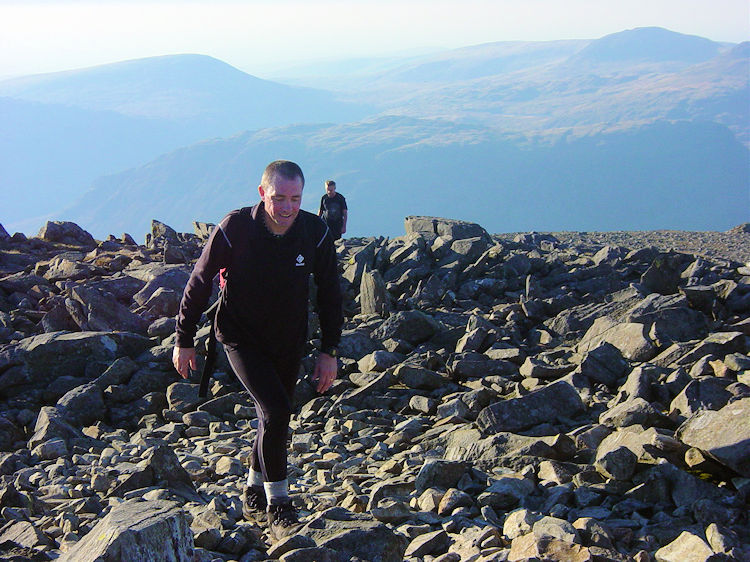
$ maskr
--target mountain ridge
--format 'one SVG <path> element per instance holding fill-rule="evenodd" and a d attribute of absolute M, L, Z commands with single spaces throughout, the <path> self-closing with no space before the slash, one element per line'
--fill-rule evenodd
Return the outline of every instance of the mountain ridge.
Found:
<path fill-rule="evenodd" d="M 608 63 L 626 61 L 643 61 L 656 62 L 673 61 L 691 63 L 703 62 L 719 54 L 721 48 L 720 44 L 702 37 L 677 33 L 658 27 L 640 27 L 611 34 L 593 41 L 579 52 L 574 58 L 600 63 Z"/>
<path fill-rule="evenodd" d="M 360 118 L 369 112 L 363 105 L 337 101 L 332 93 L 272 83 L 249 75 L 211 57 L 175 55 L 130 61 L 0 82 L 0 112 L 5 126 L 0 141 L 4 149 L 0 156 L 4 190 L 15 194 L 5 206 L 3 220 L 9 225 L 56 212 L 88 188 L 97 177 L 148 162 L 160 154 L 209 138 L 226 137 L 244 130 L 281 125 L 291 122 L 344 122 Z M 179 87 L 181 79 L 201 87 L 192 90 Z M 103 74 L 109 76 L 103 83 L 96 78 Z M 211 79 L 217 75 L 224 77 L 224 81 Z M 194 66 L 196 60 L 202 70 L 198 72 Z M 149 88 L 150 80 L 159 87 Z"/>
<path fill-rule="evenodd" d="M 315 190 L 327 178 L 335 177 L 350 206 L 350 236 L 384 234 L 392 236 L 400 230 L 403 217 L 413 214 L 441 215 L 440 210 L 451 209 L 451 216 L 484 224 L 493 231 L 554 230 L 648 230 L 666 228 L 685 230 L 722 230 L 747 221 L 748 193 L 742 178 L 748 176 L 749 151 L 735 140 L 727 128 L 712 123 L 662 122 L 617 132 L 563 137 L 554 142 L 535 142 L 466 125 L 462 134 L 450 137 L 453 125 L 439 121 L 429 122 L 430 134 L 424 120 L 405 117 L 385 116 L 365 123 L 268 129 L 183 148 L 140 168 L 98 180 L 92 189 L 64 214 L 66 218 L 87 226 L 97 235 L 106 236 L 105 227 L 140 232 L 147 228 L 146 218 L 154 216 L 176 228 L 189 229 L 192 219 L 215 223 L 229 210 L 254 203 L 262 169 L 268 161 L 281 157 L 300 162 L 307 178 L 305 208 L 317 212 Z"/>
<path fill-rule="evenodd" d="M 312 111 L 310 100 L 319 103 L 332 101 L 332 93 L 296 86 L 289 86 L 262 79 L 244 72 L 222 61 L 206 55 L 186 54 L 142 58 L 79 69 L 0 81 L 0 95 L 40 102 L 75 106 L 83 109 L 110 110 L 128 115 L 167 119 L 190 119 L 223 111 L 223 104 L 235 109 L 247 106 L 250 100 L 266 111 L 271 101 L 295 104 L 308 99 L 307 111 Z M 230 133 L 254 126 L 263 126 L 276 123 L 261 114 L 260 118 L 241 120 Z M 321 117 L 313 113 L 312 118 Z"/>
<path fill-rule="evenodd" d="M 622 147 L 622 160 L 636 156 L 630 165 L 659 170 L 654 179 L 662 192 L 670 182 L 676 197 L 681 185 L 670 179 L 669 162 L 675 158 L 705 182 L 703 189 L 710 190 L 715 177 L 722 186 L 744 186 L 746 193 L 730 197 L 743 208 L 750 179 L 747 167 L 739 164 L 737 143 L 726 136 L 727 128 L 746 147 L 750 146 L 750 109 L 745 102 L 750 96 L 748 45 L 726 45 L 665 30 L 654 31 L 661 41 L 706 45 L 719 54 L 702 62 L 660 60 L 612 65 L 574 64 L 577 52 L 624 37 L 631 42 L 655 30 L 636 29 L 594 40 L 550 42 L 498 42 L 417 57 L 388 74 L 373 73 L 368 81 L 353 81 L 349 90 L 321 93 L 331 104 L 316 105 L 311 97 L 270 96 L 266 106 L 253 96 L 237 96 L 237 90 L 209 81 L 182 98 L 182 105 L 166 103 L 158 92 L 177 91 L 194 64 L 235 80 L 297 94 L 310 91 L 267 82 L 204 55 L 173 55 L 78 72 L 78 77 L 129 68 L 131 79 L 109 82 L 111 97 L 77 95 L 79 105 L 107 101 L 110 108 L 121 108 L 122 92 L 134 87 L 133 78 L 145 64 L 144 74 L 153 77 L 155 68 L 176 67 L 170 80 L 163 71 L 160 91 L 143 87 L 144 99 L 133 99 L 129 112 L 153 104 L 163 117 L 139 121 L 140 130 L 129 121 L 111 124 L 111 138 L 102 143 L 86 129 L 98 123 L 107 130 L 101 113 L 81 111 L 77 124 L 51 122 L 34 133 L 48 148 L 40 159 L 28 142 L 28 125 L 21 123 L 5 132 L 5 150 L 0 160 L 5 177 L 21 179 L 3 187 L 19 194 L 4 210 L 19 221 L 1 217 L 12 229 L 23 219 L 60 212 L 59 200 L 72 201 L 92 185 L 98 189 L 125 176 L 159 187 L 161 181 L 137 170 L 180 148 L 206 159 L 182 164 L 198 179 L 231 190 L 254 189 L 255 175 L 268 161 L 282 157 L 302 160 L 316 181 L 335 176 L 346 183 L 355 200 L 368 189 L 373 192 L 361 200 L 371 210 L 367 232 L 376 231 L 379 205 L 393 205 L 379 190 L 402 176 L 417 186 L 423 181 L 411 168 L 415 161 L 425 169 L 438 194 L 429 214 L 446 215 L 437 202 L 453 208 L 448 177 L 457 185 L 463 183 L 461 168 L 488 160 L 506 182 L 482 183 L 515 192 L 531 177 L 537 186 L 586 185 L 587 161 L 575 151 L 589 145 L 598 167 L 606 164 L 629 178 L 634 173 L 601 147 L 588 143 L 593 138 Z M 193 147 L 207 139 L 223 139 L 232 144 L 237 134 L 254 140 L 221 166 L 231 174 L 206 169 L 216 164 L 209 141 L 201 152 Z M 711 147 L 709 157 L 702 156 L 691 139 L 671 138 L 678 129 L 726 149 L 724 158 Z M 649 224 L 643 227 L 708 228 L 730 226 L 720 222 Z M 140 150 L 153 146 L 153 152 L 126 162 L 113 157 L 134 146 Z M 675 145 L 651 147 L 651 155 L 632 144 L 632 138 Z M 446 80 L 402 82 L 410 71 L 423 77 L 442 76 Z M 176 182 L 185 172 L 165 166 L 158 172 L 174 176 L 166 182 Z M 411 202 L 396 198 L 403 216 L 411 212 Z M 611 224 L 611 228 L 639 227 L 632 217 L 624 224 Z M 471 203 L 461 203 L 465 219 L 472 216 Z M 193 115 L 174 122 L 169 111 Z M 70 95 L 76 89 L 59 87 L 55 95 Z M 87 155 L 108 166 L 87 166 Z M 36 212 L 14 205 L 23 198 Z M 64 105 L 39 106 L 52 114 Z M 476 186 L 462 186 L 480 201 Z M 555 174 L 576 180 L 571 184 L 556 180 Z M 168 137 L 157 146 L 148 143 L 161 135 Z M 189 108 L 197 99 L 201 108 L 198 115 Z M 605 189 L 602 176 L 589 183 Z M 214 98 L 201 99 L 202 91 L 214 91 Z M 517 167 L 503 151 L 518 155 Z M 111 150 L 111 161 L 96 155 Z M 546 226 L 552 230 L 564 226 L 555 222 Z M 655 166 L 651 160 L 661 157 L 666 160 Z M 698 189 L 693 180 L 685 178 L 692 189 Z M 86 217 L 96 213 L 79 207 Z M 431 175 L 437 165 L 442 175 Z M 197 187 L 190 177 L 185 185 Z M 25 146 L 25 154 L 13 152 Z"/>

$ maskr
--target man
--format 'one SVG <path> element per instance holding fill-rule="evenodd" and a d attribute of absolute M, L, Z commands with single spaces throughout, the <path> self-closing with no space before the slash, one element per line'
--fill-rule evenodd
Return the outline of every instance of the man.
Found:
<path fill-rule="evenodd" d="M 348 215 L 348 209 L 344 196 L 336 192 L 336 182 L 328 179 L 325 183 L 326 194 L 322 196 L 318 213 L 318 216 L 322 217 L 332 232 L 334 240 L 340 239 L 342 235 L 346 233 L 346 227 Z"/>
<path fill-rule="evenodd" d="M 310 273 L 315 277 L 322 338 L 322 344 L 313 375 L 319 393 L 325 392 L 337 376 L 337 349 L 342 327 L 342 299 L 333 240 L 326 224 L 313 214 L 300 209 L 304 180 L 302 170 L 292 161 L 274 161 L 266 167 L 258 190 L 261 200 L 256 206 L 230 212 L 213 231 L 191 275 L 184 292 L 177 321 L 177 342 L 173 352 L 173 364 L 183 378 L 188 377 L 188 368 L 197 369 L 194 340 L 197 324 L 208 303 L 215 276 L 220 272 L 225 282 L 215 321 L 217 338 L 224 346 L 233 371 L 250 394 L 259 412 L 259 422 L 247 485 L 243 493 L 243 513 L 249 520 L 267 514 L 271 539 L 278 540 L 299 528 L 296 512 L 288 495 L 287 468 L 287 442 L 293 395 L 307 338 L 307 313 Z"/>

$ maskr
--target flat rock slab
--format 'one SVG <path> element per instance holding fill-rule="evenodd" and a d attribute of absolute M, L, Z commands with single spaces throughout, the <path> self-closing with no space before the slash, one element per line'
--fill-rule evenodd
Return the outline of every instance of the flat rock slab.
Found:
<path fill-rule="evenodd" d="M 425 461 L 416 477 L 415 486 L 416 491 L 420 493 L 424 492 L 427 488 L 436 487 L 445 489 L 456 487 L 460 479 L 466 472 L 469 467 L 467 463 L 438 459 L 430 459 Z"/>
<path fill-rule="evenodd" d="M 486 239 L 490 239 L 488 233 L 479 224 L 459 220 L 436 217 L 422 216 L 407 216 L 404 221 L 406 234 L 408 235 L 413 233 L 447 237 L 457 240 L 476 237 L 481 237 Z"/>
<path fill-rule="evenodd" d="M 703 539 L 692 533 L 684 531 L 672 542 L 656 551 L 654 557 L 657 562 L 704 562 L 710 559 L 714 553 L 709 546 Z"/>
<path fill-rule="evenodd" d="M 553 422 L 559 417 L 572 417 L 586 409 L 578 393 L 568 382 L 559 381 L 522 397 L 495 403 L 483 409 L 477 419 L 477 424 L 484 434 L 488 434 L 506 431 L 511 432 L 526 429 L 544 422 Z"/>
<path fill-rule="evenodd" d="M 669 406 L 670 417 L 683 420 L 701 411 L 713 411 L 721 409 L 733 395 L 726 388 L 731 380 L 713 377 L 706 377 L 701 379 L 690 381 L 674 399 Z"/>
<path fill-rule="evenodd" d="M 107 364 L 122 356 L 136 356 L 152 344 L 146 337 L 126 332 L 55 332 L 31 337 L 21 340 L 17 345 L 7 346 L 0 355 L 0 367 L 3 363 L 14 364 L 23 364 L 29 374 L 29 382 L 47 381 L 60 376 L 84 376 L 87 365 L 97 362 Z"/>
<path fill-rule="evenodd" d="M 87 317 L 87 326 L 91 329 L 101 331 L 112 331 L 116 330 L 139 333 L 145 333 L 149 323 L 143 318 L 132 312 L 125 306 L 113 299 L 107 294 L 99 290 L 81 285 L 76 287 L 71 290 L 72 297 L 82 305 Z"/>
<path fill-rule="evenodd" d="M 52 546 L 52 541 L 39 530 L 35 528 L 31 522 L 27 521 L 16 521 L 6 524 L 0 531 L 0 544 L 4 544 L 3 550 L 11 544 L 21 548 L 35 549 L 47 546 Z"/>
<path fill-rule="evenodd" d="M 344 330 L 342 334 L 339 350 L 340 355 L 358 361 L 370 353 L 378 349 L 382 349 L 382 344 L 372 339 L 369 334 L 362 330 Z"/>
<path fill-rule="evenodd" d="M 344 559 L 362 559 L 374 562 L 400 562 L 403 558 L 408 542 L 404 536 L 394 532 L 389 527 L 362 514 L 355 514 L 342 509 L 335 508 L 324 513 L 322 517 L 317 518 L 307 524 L 299 533 L 313 539 L 319 547 L 335 550 Z"/>
<path fill-rule="evenodd" d="M 194 549 L 193 536 L 185 513 L 177 503 L 163 500 L 151 501 L 129 500 L 115 507 L 82 539 L 69 551 L 59 558 L 59 562 L 88 562 L 101 561 L 150 560 L 157 551 L 163 562 L 189 562 L 193 560 Z"/>
<path fill-rule="evenodd" d="M 431 316 L 416 310 L 398 312 L 389 317 L 380 327 L 373 331 L 372 336 L 377 340 L 385 340 L 390 338 L 404 340 L 413 345 L 425 342 L 440 330 L 440 326 Z"/>
<path fill-rule="evenodd" d="M 677 432 L 678 437 L 686 444 L 702 450 L 721 463 L 731 468 L 743 476 L 750 478 L 750 398 L 744 398 L 731 403 L 717 411 L 707 410 L 701 410 L 684 422 Z"/>
<path fill-rule="evenodd" d="M 532 559 L 555 560 L 563 560 L 573 562 L 588 562 L 593 559 L 587 548 L 580 545 L 571 543 L 558 539 L 550 537 L 538 538 L 532 533 L 517 538 L 512 541 L 511 549 L 507 559 L 512 562 Z"/>
<path fill-rule="evenodd" d="M 96 242 L 92 235 L 73 222 L 63 221 L 49 221 L 39 230 L 38 237 L 45 241 L 56 242 L 72 245 L 90 247 L 96 246 Z"/>
<path fill-rule="evenodd" d="M 409 545 L 405 553 L 405 557 L 417 557 L 444 551 L 450 544 L 450 539 L 447 533 L 440 528 L 439 530 L 423 534 L 416 537 Z"/>
<path fill-rule="evenodd" d="M 498 463 L 498 459 L 526 456 L 550 458 L 555 458 L 559 456 L 554 448 L 555 437 L 536 437 L 520 435 L 508 432 L 499 432 L 484 438 L 478 430 L 472 428 L 468 429 L 460 429 L 452 432 L 444 438 L 445 460 L 468 462 L 474 466 L 490 469 Z"/>
<path fill-rule="evenodd" d="M 646 333 L 646 326 L 640 323 L 630 322 L 622 322 L 607 316 L 596 319 L 584 336 L 578 346 L 578 351 L 583 354 L 593 350 L 604 342 L 609 343 L 618 349 L 626 359 L 634 361 L 648 361 L 656 355 L 657 349 Z"/>

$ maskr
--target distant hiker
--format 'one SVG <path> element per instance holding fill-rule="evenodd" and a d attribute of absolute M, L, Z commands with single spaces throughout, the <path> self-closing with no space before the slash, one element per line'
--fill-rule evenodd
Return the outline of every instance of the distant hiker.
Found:
<path fill-rule="evenodd" d="M 333 235 L 334 241 L 340 239 L 342 235 L 346 233 L 346 229 L 348 214 L 348 209 L 344 196 L 336 192 L 336 182 L 328 179 L 325 183 L 326 194 L 322 196 L 318 213 L 318 216 L 322 217 L 331 230 Z"/>
<path fill-rule="evenodd" d="M 287 442 L 293 395 L 307 338 L 308 282 L 312 273 L 318 287 L 317 295 L 322 341 L 313 376 L 319 393 L 325 392 L 337 377 L 337 350 L 342 328 L 342 298 L 332 235 L 324 222 L 313 214 L 300 209 L 304 180 L 301 167 L 290 161 L 274 161 L 265 168 L 258 190 L 261 201 L 255 205 L 230 212 L 213 231 L 191 275 L 183 294 L 176 329 L 177 341 L 173 353 L 173 364 L 183 378 L 188 378 L 188 368 L 197 368 L 194 341 L 197 324 L 209 301 L 214 279 L 219 272 L 225 281 L 215 318 L 216 338 L 224 345 L 231 367 L 256 404 L 259 420 L 247 484 L 243 493 L 243 514 L 249 519 L 267 518 L 272 539 L 277 540 L 299 529 L 298 516 L 288 494 L 287 467 Z"/>

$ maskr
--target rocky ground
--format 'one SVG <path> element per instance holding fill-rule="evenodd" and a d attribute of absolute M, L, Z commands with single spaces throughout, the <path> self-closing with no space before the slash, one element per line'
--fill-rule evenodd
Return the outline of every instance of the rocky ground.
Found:
<path fill-rule="evenodd" d="M 144 246 L 125 235 L 99 242 L 71 223 L 47 223 L 37 237 L 10 236 L 0 226 L 0 560 L 143 560 L 428 561 L 581 560 L 694 561 L 750 559 L 750 265 L 750 230 L 746 224 L 726 233 L 520 233 L 490 236 L 479 225 L 426 217 L 408 217 L 403 238 L 350 239 L 339 245 L 346 311 L 341 377 L 327 394 L 318 397 L 305 377 L 298 384 L 290 447 L 290 480 L 306 526 L 299 534 L 270 546 L 262 523 L 242 520 L 240 495 L 257 420 L 253 404 L 236 384 L 222 359 L 206 399 L 198 398 L 197 379 L 182 382 L 170 366 L 174 318 L 185 281 L 211 225 L 197 224 L 195 234 L 180 234 L 155 221 Z M 307 372 L 314 359 L 316 321 L 313 314 Z"/>
<path fill-rule="evenodd" d="M 667 252 L 671 250 L 712 259 L 728 259 L 747 264 L 750 260 L 750 225 L 744 224 L 725 232 L 711 231 L 676 231 L 672 230 L 642 231 L 578 232 L 554 232 L 550 233 L 563 243 L 578 246 L 588 245 L 593 247 L 610 246 L 622 246 L 633 250 L 651 247 Z M 508 240 L 523 233 L 497 235 Z"/>

